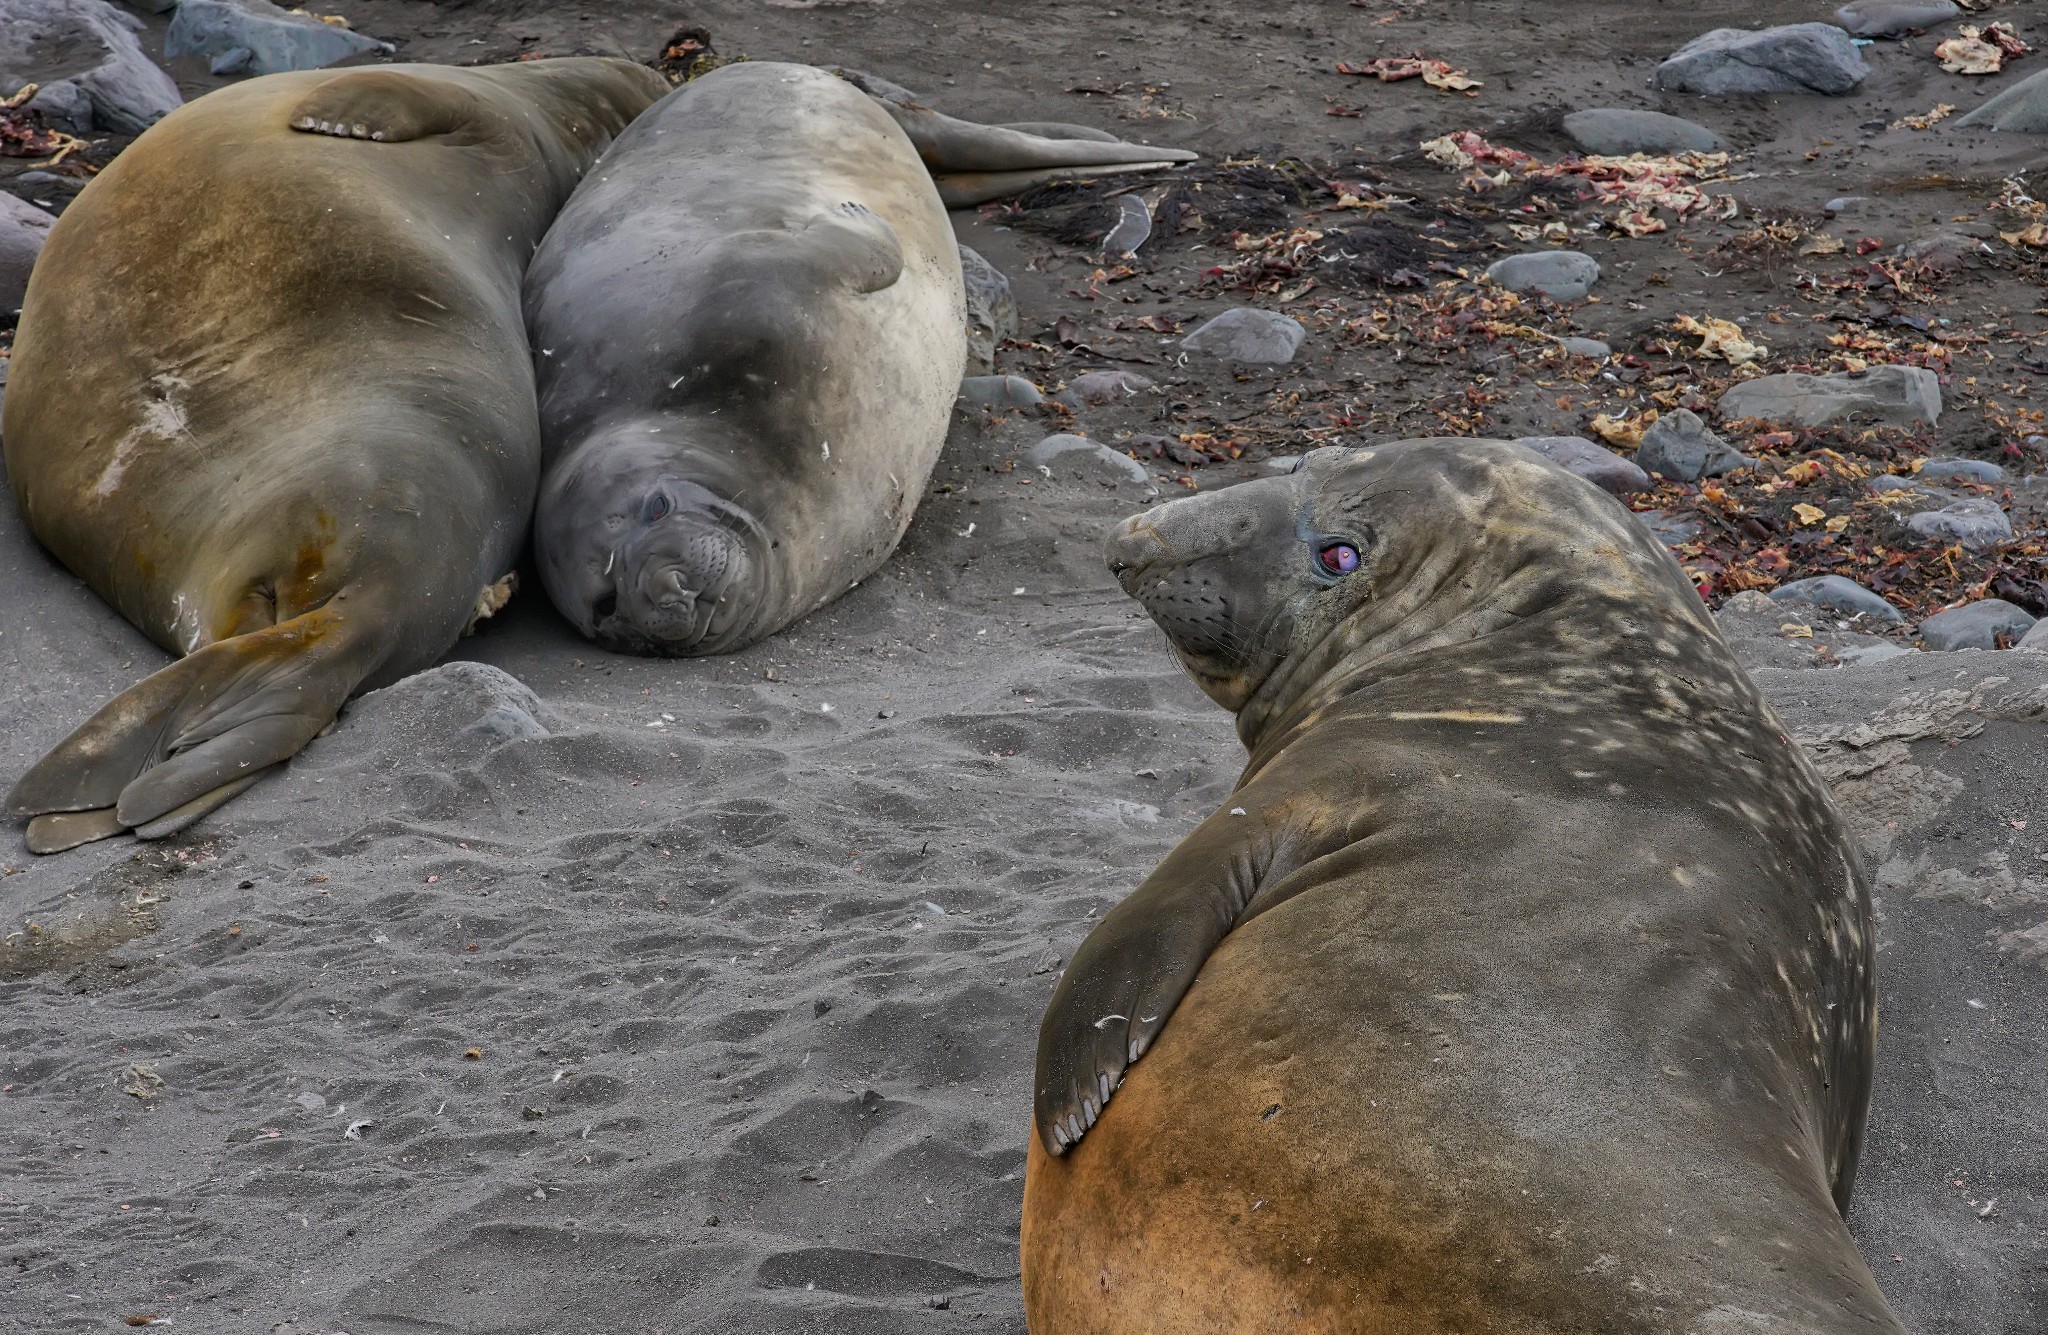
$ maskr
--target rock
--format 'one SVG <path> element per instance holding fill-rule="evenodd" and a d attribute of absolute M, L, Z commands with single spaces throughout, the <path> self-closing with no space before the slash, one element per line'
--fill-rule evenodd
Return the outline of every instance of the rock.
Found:
<path fill-rule="evenodd" d="M 1980 128 L 2017 133 L 2048 133 L 2048 69 L 2021 80 L 1954 122 L 1955 126 Z"/>
<path fill-rule="evenodd" d="M 1926 460 L 1917 476 L 1921 479 L 1938 482 L 1956 481 L 1992 485 L 2000 483 L 2004 477 L 2004 469 L 1999 465 L 1981 460 L 1947 458 Z"/>
<path fill-rule="evenodd" d="M 1568 354 L 1604 361 L 1612 354 L 1611 346 L 1600 340 L 1581 337 L 1565 337 L 1560 340 L 1561 345 Z"/>
<path fill-rule="evenodd" d="M 66 78 L 40 85 L 37 93 L 27 104 L 29 109 L 37 113 L 47 128 L 76 136 L 85 136 L 92 133 L 94 126 L 94 113 L 91 98 L 79 85 Z"/>
<path fill-rule="evenodd" d="M 2037 620 L 2024 610 L 2002 599 L 1992 598 L 1978 601 L 1937 614 L 1922 622 L 1918 632 L 1926 646 L 1932 650 L 1997 649 L 2000 636 L 2015 640 L 2029 631 Z"/>
<path fill-rule="evenodd" d="M 237 46 L 213 58 L 209 65 L 210 74 L 222 77 L 240 74 L 248 71 L 254 60 L 254 52 L 246 46 Z"/>
<path fill-rule="evenodd" d="M 1880 474 L 1869 479 L 1865 485 L 1867 490 L 1873 493 L 1880 493 L 1905 490 L 1917 490 L 1919 485 L 1917 478 L 1900 475 Z"/>
<path fill-rule="evenodd" d="M 1646 471 L 1682 481 L 1721 475 L 1752 463 L 1706 427 L 1700 418 L 1689 410 L 1681 408 L 1663 414 L 1646 431 L 1635 455 L 1636 465 Z"/>
<path fill-rule="evenodd" d="M 1651 489 L 1650 477 L 1637 464 L 1585 438 L 1572 436 L 1518 438 L 1515 443 L 1523 446 L 1609 492 L 1618 495 L 1636 494 Z"/>
<path fill-rule="evenodd" d="M 0 193 L 0 316 L 9 316 L 20 308 L 33 264 L 54 220 L 50 214 L 8 194 Z"/>
<path fill-rule="evenodd" d="M 2014 532 L 2009 518 L 1997 503 L 1982 497 L 1969 497 L 1951 503 L 1943 508 L 1923 511 L 1910 516 L 1906 522 L 1907 528 L 1920 536 L 1958 543 L 1972 550 L 1988 550 L 2012 539 Z"/>
<path fill-rule="evenodd" d="M 1860 643 L 1835 648 L 1834 655 L 1843 666 L 1868 666 L 1917 652 L 1913 649 L 1875 636 L 1859 636 Z M 1854 633 L 1845 631 L 1844 637 Z"/>
<path fill-rule="evenodd" d="M 182 98 L 171 78 L 147 59 L 134 34 L 142 29 L 142 21 L 102 0 L 0 0 L 0 96 L 8 95 L 30 81 L 43 85 L 66 80 L 89 98 L 96 128 L 122 134 L 137 134 L 181 104 Z"/>
<path fill-rule="evenodd" d="M 1895 248 L 1895 253 L 1904 259 L 1941 273 L 1954 273 L 1975 257 L 1992 253 L 1985 241 L 1958 230 L 1944 229 L 1905 242 Z"/>
<path fill-rule="evenodd" d="M 388 44 L 302 14 L 294 14 L 262 0 L 181 0 L 166 35 L 165 55 L 220 58 L 241 47 L 252 53 L 246 69 L 256 75 L 323 68 L 353 56 L 393 50 Z"/>
<path fill-rule="evenodd" d="M 1692 40 L 1657 67 L 1652 77 L 1652 86 L 1663 91 L 1715 96 L 1746 94 L 1843 94 L 1860 84 L 1871 71 L 1849 35 L 1840 28 L 1827 23 L 1809 22 L 1754 30 L 1719 28 Z"/>
<path fill-rule="evenodd" d="M 1012 375 L 968 376 L 961 381 L 958 400 L 975 406 L 994 407 L 1031 407 L 1043 402 L 1043 396 L 1036 386 L 1024 378 Z"/>
<path fill-rule="evenodd" d="M 1613 108 L 1593 108 L 1570 113 L 1561 122 L 1565 133 L 1583 153 L 1618 157 L 1636 153 L 1661 154 L 1720 151 L 1727 143 L 1714 132 L 1690 120 L 1653 111 Z"/>
<path fill-rule="evenodd" d="M 1854 37 L 1882 37 L 1899 35 L 1914 29 L 1924 29 L 1957 17 L 1961 11 L 1952 0 L 1857 0 L 1836 10 L 1833 20 Z"/>
<path fill-rule="evenodd" d="M 1870 197 L 1864 196 L 1846 196 L 1831 198 L 1824 206 L 1824 212 L 1831 216 L 1847 213 L 1859 213 L 1867 211 L 1877 202 Z"/>
<path fill-rule="evenodd" d="M 1077 412 L 1086 407 L 1097 406 L 1130 398 L 1154 386 L 1156 382 L 1144 376 L 1125 371 L 1099 370 L 1087 372 L 1075 377 L 1059 392 L 1052 396 L 1054 400 Z"/>
<path fill-rule="evenodd" d="M 2013 647 L 2019 649 L 2048 654 L 2048 619 L 2036 622 L 2020 639 Z"/>
<path fill-rule="evenodd" d="M 1029 448 L 1024 456 L 1030 467 L 1051 469 L 1055 475 L 1086 471 L 1109 475 L 1120 481 L 1149 485 L 1150 476 L 1142 465 L 1128 456 L 1081 436 L 1070 434 L 1056 434 L 1043 439 Z"/>
<path fill-rule="evenodd" d="M 1942 407 L 1939 381 L 1934 372 L 1918 367 L 1882 365 L 1864 371 L 1815 376 L 1797 373 L 1770 375 L 1737 384 L 1722 395 L 1716 407 L 1725 420 L 1751 418 L 1808 428 L 1851 418 L 1869 418 L 1896 425 L 1907 426 L 1937 423 Z"/>
<path fill-rule="evenodd" d="M 1775 601 L 1816 606 L 1851 616 L 1866 615 L 1883 622 L 1899 622 L 1904 620 L 1903 614 L 1878 594 L 1842 576 L 1828 575 L 1787 582 L 1772 590 L 1769 596 Z"/>
<path fill-rule="evenodd" d="M 1868 664 L 1913 651 L 1875 634 L 1832 627 L 1818 608 L 1777 600 L 1756 591 L 1744 591 L 1731 596 L 1715 614 L 1722 636 L 1745 669 L 1760 668 L 1818 669 Z"/>
<path fill-rule="evenodd" d="M 1485 272 L 1488 280 L 1517 293 L 1536 292 L 1558 301 L 1582 300 L 1601 276 L 1600 266 L 1591 257 L 1577 251 L 1553 250 L 1513 255 L 1493 263 Z"/>
<path fill-rule="evenodd" d="M 1702 531 L 1702 525 L 1697 521 L 1688 517 L 1672 515 L 1661 509 L 1632 511 L 1637 520 L 1664 544 L 1674 547 L 1696 539 Z"/>
<path fill-rule="evenodd" d="M 1254 364 L 1284 364 L 1292 362 L 1307 332 L 1299 322 L 1283 314 L 1252 308 L 1235 308 L 1224 312 L 1206 322 L 1182 340 L 1183 348 L 1232 361 Z"/>
<path fill-rule="evenodd" d="M 966 290 L 967 327 L 969 348 L 968 367 L 970 374 L 988 375 L 993 373 L 996 347 L 1004 339 L 1016 337 L 1019 327 L 1018 311 L 1010 283 L 1006 276 L 977 252 L 963 245 L 959 250 Z"/>

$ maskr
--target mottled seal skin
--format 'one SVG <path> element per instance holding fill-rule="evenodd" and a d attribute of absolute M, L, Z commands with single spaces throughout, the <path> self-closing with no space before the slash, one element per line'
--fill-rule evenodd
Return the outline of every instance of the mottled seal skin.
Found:
<path fill-rule="evenodd" d="M 347 697 L 433 663 L 493 597 L 521 542 L 540 468 L 536 403 L 518 296 L 523 265 L 578 178 L 618 131 L 667 87 L 656 73 L 622 60 L 564 59 L 473 70 L 421 65 L 273 75 L 213 93 L 164 118 L 100 174 L 56 223 L 28 287 L 5 404 L 5 458 L 15 496 L 37 538 L 141 630 L 182 658 L 113 700 L 20 779 L 7 799 L 40 852 L 131 829 L 150 837 L 172 832 L 211 810 L 328 726 Z"/>
<path fill-rule="evenodd" d="M 722 68 L 682 86 L 638 120 L 583 182 L 547 235 L 528 272 L 525 303 L 538 365 L 545 466 L 534 531 L 536 558 L 552 601 L 583 634 L 623 652 L 696 655 L 733 651 L 768 635 L 844 592 L 888 557 L 908 524 L 943 441 L 966 354 L 961 266 L 949 221 L 920 158 L 883 107 L 848 82 L 807 66 L 752 61 Z"/>
<path fill-rule="evenodd" d="M 1829 794 L 1730 655 L 1684 574 L 1623 508 L 1592 486 L 1511 443 L 1437 440 L 1312 453 L 1299 472 L 1170 503 L 1126 522 L 1111 539 L 1111 565 L 1213 699 L 1235 711 L 1251 759 L 1233 796 L 1090 934 L 1063 975 L 1042 1026 L 1022 1228 L 1024 1302 L 1033 1332 L 1300 1332 L 1903 1335 L 1843 1223 L 1868 1103 L 1874 1028 L 1873 937 L 1866 879 Z"/>

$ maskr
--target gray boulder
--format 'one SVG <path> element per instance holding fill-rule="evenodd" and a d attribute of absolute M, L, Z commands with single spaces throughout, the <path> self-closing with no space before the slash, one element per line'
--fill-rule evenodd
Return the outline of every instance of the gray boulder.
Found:
<path fill-rule="evenodd" d="M 1926 460 L 1917 477 L 1934 482 L 1960 481 L 1994 486 L 2004 479 L 2004 469 L 1999 465 L 1982 460 L 1948 458 Z"/>
<path fill-rule="evenodd" d="M 1128 456 L 1082 436 L 1070 434 L 1057 434 L 1043 439 L 1026 450 L 1025 458 L 1030 467 L 1046 469 L 1055 476 L 1065 473 L 1089 473 L 1144 485 L 1150 484 L 1150 476 L 1142 465 Z"/>
<path fill-rule="evenodd" d="M 1835 23 L 1855 37 L 1882 37 L 1898 35 L 1914 29 L 1924 29 L 1957 17 L 1962 12 L 1952 0 L 1855 0 L 1835 11 Z"/>
<path fill-rule="evenodd" d="M 36 94 L 28 103 L 28 109 L 38 114 L 44 125 L 51 129 L 76 136 L 86 136 L 93 132 L 95 120 L 92 100 L 85 90 L 68 78 L 40 85 Z"/>
<path fill-rule="evenodd" d="M 1665 477 L 1690 482 L 1704 476 L 1718 476 L 1753 463 L 1711 431 L 1697 415 L 1681 407 L 1664 414 L 1646 430 L 1634 459 L 1640 468 Z"/>
<path fill-rule="evenodd" d="M 1745 668 L 1819 669 L 1863 665 L 1914 651 L 1876 634 L 1836 627 L 1822 608 L 1774 599 L 1754 590 L 1733 594 L 1714 615 L 1724 640 Z"/>
<path fill-rule="evenodd" d="M 2048 133 L 2048 70 L 2043 70 L 2017 82 L 1954 122 L 1958 126 L 2019 133 Z"/>
<path fill-rule="evenodd" d="M 1252 308 L 1236 308 L 1222 313 L 1206 322 L 1182 340 L 1183 348 L 1231 361 L 1253 364 L 1285 364 L 1292 361 L 1305 337 L 1306 330 L 1299 322 L 1283 314 Z"/>
<path fill-rule="evenodd" d="M 393 50 L 388 44 L 302 14 L 293 14 L 263 0 L 181 0 L 166 35 L 165 53 L 169 57 L 194 56 L 216 60 L 242 48 L 251 53 L 245 69 L 256 75 L 323 68 L 353 56 Z"/>
<path fill-rule="evenodd" d="M 1843 94 L 1857 86 L 1871 71 L 1850 36 L 1839 27 L 1827 23 L 1809 22 L 1756 30 L 1716 29 L 1694 39 L 1658 66 L 1651 79 L 1657 90 L 1715 96 L 1750 94 Z"/>
<path fill-rule="evenodd" d="M 1820 607 L 1850 616 L 1867 615 L 1884 622 L 1899 622 L 1904 620 L 1903 614 L 1878 594 L 1843 576 L 1829 575 L 1792 581 L 1781 585 L 1771 591 L 1769 596 L 1775 601 Z"/>
<path fill-rule="evenodd" d="M 1907 528 L 1918 535 L 1944 542 L 1954 542 L 1972 550 L 1987 550 L 2011 540 L 2014 534 L 2010 519 L 1996 502 L 1982 497 L 1967 497 L 1939 509 L 1923 511 L 1910 516 L 1906 522 Z"/>
<path fill-rule="evenodd" d="M 1568 336 L 1560 339 L 1560 345 L 1569 354 L 1603 361 L 1612 354 L 1611 346 L 1604 341 L 1584 337 Z"/>
<path fill-rule="evenodd" d="M 1573 436 L 1520 437 L 1514 441 L 1614 495 L 1631 495 L 1649 490 L 1652 486 L 1648 475 L 1635 463 L 1585 438 Z"/>
<path fill-rule="evenodd" d="M 1096 370 L 1078 375 L 1052 398 L 1057 402 L 1076 412 L 1088 407 L 1123 401 L 1154 387 L 1155 382 L 1147 377 L 1126 371 L 1112 370 Z"/>
<path fill-rule="evenodd" d="M 1918 631 L 1927 648 L 1935 650 L 1996 649 L 2001 635 L 2013 640 L 2025 634 L 2037 620 L 2024 610 L 2002 599 L 1992 598 L 1978 601 L 1934 615 L 1923 622 Z"/>
<path fill-rule="evenodd" d="M 1558 301 L 1576 301 L 1584 298 L 1601 275 L 1600 265 L 1589 256 L 1576 251 L 1555 250 L 1526 253 L 1507 257 L 1488 266 L 1486 277 L 1493 282 L 1517 293 L 1538 293 Z"/>
<path fill-rule="evenodd" d="M 1755 418 L 1781 424 L 1810 427 L 1853 418 L 1866 418 L 1901 426 L 1937 423 L 1942 405 L 1938 376 L 1925 368 L 1885 365 L 1858 372 L 1838 373 L 1824 376 L 1790 373 L 1765 376 L 1737 384 L 1722 395 L 1716 406 L 1723 419 Z"/>
<path fill-rule="evenodd" d="M 9 194 L 0 193 L 0 316 L 8 315 L 20 308 L 33 264 L 54 220 L 51 215 Z"/>
<path fill-rule="evenodd" d="M 1561 122 L 1565 133 L 1583 153 L 1607 156 L 1624 156 L 1636 153 L 1659 154 L 1718 151 L 1728 146 L 1721 137 L 1705 127 L 1687 119 L 1653 111 L 1616 108 L 1593 108 L 1570 113 Z"/>
<path fill-rule="evenodd" d="M 970 374 L 988 375 L 993 373 L 995 350 L 1001 340 L 1016 337 L 1019 327 L 1018 311 L 1010 283 L 1005 275 L 977 252 L 963 245 L 958 248 L 966 290 L 967 327 L 969 351 L 968 368 Z"/>
<path fill-rule="evenodd" d="M 2048 619 L 2036 622 L 2013 647 L 2019 649 L 2048 654 Z"/>
<path fill-rule="evenodd" d="M 134 34 L 142 29 L 141 20 L 101 0 L 0 0 L 0 97 L 13 93 L 26 83 L 70 82 L 90 100 L 95 128 L 122 134 L 138 134 L 183 101 L 173 81 L 147 59 Z"/>
<path fill-rule="evenodd" d="M 1012 375 L 969 376 L 962 380 L 958 394 L 958 401 L 981 407 L 1029 407 L 1043 403 L 1044 397 L 1037 387 L 1024 378 Z"/>

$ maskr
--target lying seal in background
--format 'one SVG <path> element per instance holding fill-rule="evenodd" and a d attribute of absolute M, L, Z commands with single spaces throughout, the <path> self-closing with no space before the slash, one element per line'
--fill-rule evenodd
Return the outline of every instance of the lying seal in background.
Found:
<path fill-rule="evenodd" d="M 197 820 L 328 726 L 347 697 L 433 663 L 492 601 L 520 546 L 540 467 L 533 380 L 518 300 L 522 266 L 579 176 L 618 131 L 667 87 L 656 73 L 623 60 L 565 59 L 474 69 L 414 65 L 268 76 L 210 94 L 164 118 L 95 179 L 56 222 L 29 284 L 5 402 L 5 457 L 13 489 L 33 533 L 63 562 L 156 642 L 183 657 L 117 697 L 38 763 L 8 795 L 42 853 L 131 829 L 154 838 Z"/>
<path fill-rule="evenodd" d="M 847 590 L 886 560 L 907 527 L 944 439 L 966 356 L 962 278 L 956 240 L 926 163 L 961 165 L 981 144 L 1007 171 L 1010 149 L 1051 143 L 954 121 L 940 126 L 926 158 L 893 120 L 900 110 L 813 66 L 746 61 L 687 82 L 624 133 L 563 209 L 528 269 L 525 304 L 538 369 L 545 464 L 534 529 L 536 562 L 554 604 L 583 634 L 619 651 L 679 655 L 731 652 L 767 636 Z"/>
<path fill-rule="evenodd" d="M 1902 1333 L 1843 1222 L 1868 1105 L 1874 1032 L 1873 938 L 1865 875 L 1827 790 L 1732 658 L 1677 564 L 1618 503 L 1563 470 L 1505 442 L 1437 440 L 1311 453 L 1297 473 L 1172 502 L 1129 520 L 1112 538 L 1110 564 L 1208 694 L 1235 713 L 1250 759 L 1235 793 L 1090 934 L 1067 967 L 1042 1025 L 1021 1235 L 1025 1309 L 1034 1332 L 1448 1332 Z"/>

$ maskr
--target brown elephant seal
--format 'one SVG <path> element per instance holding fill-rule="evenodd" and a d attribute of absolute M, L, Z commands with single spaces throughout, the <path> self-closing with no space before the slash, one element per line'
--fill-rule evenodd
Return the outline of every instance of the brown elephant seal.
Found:
<path fill-rule="evenodd" d="M 429 665 L 453 644 L 516 558 L 539 472 L 538 416 L 518 297 L 524 263 L 586 166 L 666 85 L 654 72 L 621 60 L 563 59 L 476 70 L 417 65 L 268 76 L 213 93 L 167 116 L 98 176 L 57 221 L 28 286 L 5 403 L 5 457 L 16 498 L 38 539 L 139 628 L 181 659 L 118 696 L 21 778 L 7 799 L 40 852 L 131 829 L 152 838 L 197 820 L 328 726 L 347 696 Z"/>
<path fill-rule="evenodd" d="M 1585 482 L 1507 442 L 1432 440 L 1309 454 L 1300 471 L 1174 502 L 1127 521 L 1111 539 L 1111 565 L 1209 695 L 1235 713 L 1250 759 L 1233 796 L 1087 937 L 1059 983 L 1042 1027 L 1021 1237 L 1026 1313 L 1038 1332 L 1666 1333 L 1670 1335 L 1902 1335 L 1843 1222 L 1867 1108 L 1874 1036 L 1873 938 L 1867 882 L 1828 792 L 1730 655 L 1680 568 L 1621 506 Z"/>
<path fill-rule="evenodd" d="M 970 161 L 976 131 L 995 136 L 995 165 L 1025 136 L 954 123 L 928 160 L 897 125 L 892 106 L 813 66 L 750 61 L 723 67 L 683 85 L 640 118 L 578 187 L 535 256 L 526 280 L 526 309 L 538 370 L 545 464 L 534 530 L 536 560 L 552 601 L 583 634 L 619 651 L 674 655 L 727 653 L 765 637 L 852 587 L 888 557 L 908 524 L 943 442 L 966 356 L 964 301 L 958 246 L 927 165 Z"/>

